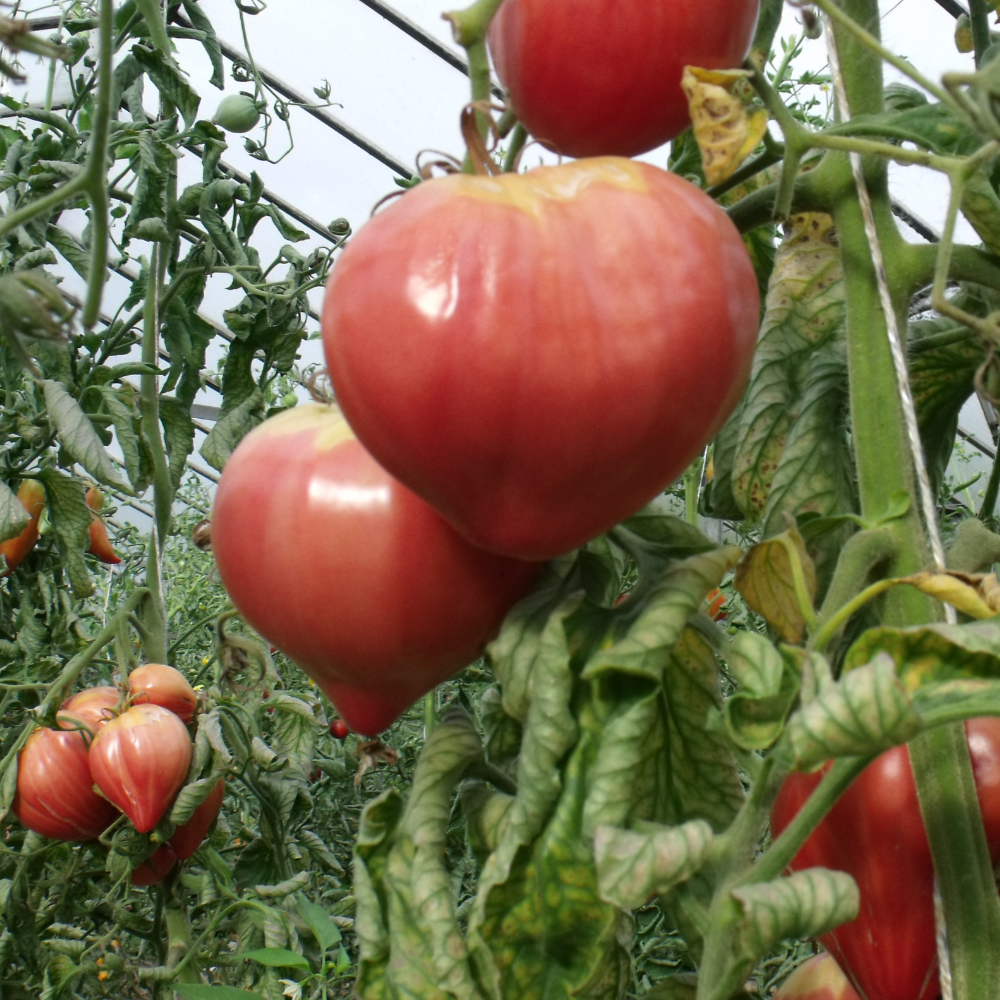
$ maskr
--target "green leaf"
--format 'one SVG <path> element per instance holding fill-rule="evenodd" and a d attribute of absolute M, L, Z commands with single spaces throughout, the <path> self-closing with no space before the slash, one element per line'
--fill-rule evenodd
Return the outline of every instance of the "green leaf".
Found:
<path fill-rule="evenodd" d="M 84 555 L 89 545 L 89 528 L 92 518 L 92 513 L 85 500 L 86 488 L 82 482 L 53 470 L 43 470 L 34 475 L 45 484 L 49 516 L 55 538 L 58 542 L 63 568 L 68 576 L 75 596 L 81 598 L 92 594 L 93 588 Z"/>
<path fill-rule="evenodd" d="M 134 491 L 138 494 L 142 494 L 151 482 L 152 459 L 148 444 L 139 433 L 135 389 L 126 385 L 116 389 L 109 384 L 96 387 L 100 393 L 105 410 L 112 419 L 126 472 Z"/>
<path fill-rule="evenodd" d="M 322 728 L 312 708 L 304 701 L 284 692 L 273 692 L 267 706 L 273 710 L 272 746 L 276 753 L 287 759 L 287 772 L 305 781 L 314 766 L 316 742 Z"/>
<path fill-rule="evenodd" d="M 843 274 L 831 218 L 817 214 L 798 215 L 779 248 L 752 370 L 740 417 L 739 441 L 733 463 L 732 492 L 748 520 L 755 521 L 764 515 L 774 479 L 792 429 L 799 416 L 810 377 L 813 355 L 819 348 L 843 336 L 844 305 Z"/>
<path fill-rule="evenodd" d="M 413 789 L 402 814 L 394 798 L 382 796 L 365 807 L 355 853 L 356 890 L 358 901 L 356 923 L 360 946 L 359 975 L 356 990 L 359 995 L 413 996 L 428 1000 L 483 1000 L 474 979 L 466 947 L 456 920 L 450 873 L 444 859 L 453 795 L 471 760 L 482 757 L 482 748 L 469 718 L 460 712 L 453 712 L 432 731 L 420 756 L 413 780 Z"/>
<path fill-rule="evenodd" d="M 736 938 L 724 982 L 734 988 L 742 986 L 758 960 L 771 951 L 785 938 L 800 938 L 817 936 L 855 918 L 859 910 L 860 898 L 858 888 L 850 875 L 821 868 L 811 868 L 774 881 L 754 884 L 731 890 L 730 894 L 740 915 L 736 924 Z"/>
<path fill-rule="evenodd" d="M 777 649 L 764 637 L 754 632 L 740 631 L 724 655 L 738 690 L 727 699 L 722 713 L 727 731 L 735 744 L 745 750 L 763 750 L 769 748 L 782 733 L 787 716 L 798 695 L 798 681 Z"/>
<path fill-rule="evenodd" d="M 172 983 L 171 987 L 179 1000 L 265 1000 L 261 995 L 250 991 L 229 986 Z"/>
<path fill-rule="evenodd" d="M 325 953 L 334 945 L 341 942 L 342 936 L 338 927 L 321 905 L 300 896 L 296 901 L 298 911 L 309 927 L 317 941 L 321 951 Z"/>
<path fill-rule="evenodd" d="M 263 393 L 255 389 L 254 393 L 236 407 L 220 417 L 201 446 L 200 453 L 211 466 L 221 472 L 233 450 L 246 434 L 262 421 L 265 401 Z"/>
<path fill-rule="evenodd" d="M 187 81 L 185 74 L 175 61 L 162 53 L 138 44 L 133 46 L 132 53 L 136 60 L 165 99 L 175 106 L 180 112 L 188 129 L 192 126 L 197 116 L 200 98 Z"/>
<path fill-rule="evenodd" d="M 788 721 L 788 734 L 798 770 L 809 770 L 832 758 L 843 756 L 875 755 L 911 739 L 923 726 L 897 673 L 895 665 L 889 656 L 882 652 L 867 664 L 845 673 L 839 682 L 822 683 L 815 697 L 805 703 Z"/>
<path fill-rule="evenodd" d="M 717 435 L 713 444 L 711 464 L 711 477 L 707 481 L 700 499 L 700 512 L 705 516 L 718 519 L 742 520 L 744 515 L 733 493 L 733 471 L 737 449 L 740 442 L 740 424 L 742 417 L 742 403 L 733 412 Z"/>
<path fill-rule="evenodd" d="M 237 953 L 234 957 L 238 959 L 248 959 L 269 967 L 278 968 L 299 968 L 308 970 L 310 966 L 308 961 L 304 956 L 284 948 L 262 948 L 246 952 Z"/>
<path fill-rule="evenodd" d="M 259 884 L 274 884 L 280 881 L 281 874 L 278 869 L 273 846 L 261 838 L 255 838 L 240 853 L 233 867 L 233 876 L 238 886 L 242 889 L 251 888 Z"/>
<path fill-rule="evenodd" d="M 24 506 L 17 498 L 16 494 L 5 484 L 0 480 L 0 542 L 17 537 L 29 525 L 31 518 Z"/>
<path fill-rule="evenodd" d="M 50 380 L 42 380 L 41 384 L 47 412 L 57 433 L 60 442 L 72 459 L 80 464 L 101 483 L 128 491 L 128 486 L 119 477 L 92 424 L 74 397 L 70 395 L 60 383 Z"/>
<path fill-rule="evenodd" d="M 162 8 L 158 0 L 134 0 L 148 30 L 150 38 L 156 49 L 165 55 L 169 56 L 172 46 L 168 36 Z"/>
<path fill-rule="evenodd" d="M 164 433 L 164 439 L 174 490 L 178 489 L 186 468 L 186 461 L 193 450 L 196 430 L 189 406 L 179 399 L 169 396 L 161 396 L 159 402 L 159 414 Z"/>
<path fill-rule="evenodd" d="M 633 909 L 643 906 L 653 894 L 662 895 L 699 870 L 708 858 L 713 839 L 712 828 L 703 821 L 692 821 L 676 827 L 645 825 L 635 830 L 624 830 L 608 826 L 598 826 L 595 837 L 595 855 L 599 891 L 603 899 L 624 909 Z"/>
<path fill-rule="evenodd" d="M 213 24 L 197 0 L 181 0 L 186 15 L 194 27 L 203 34 L 202 45 L 212 64 L 212 74 L 210 78 L 210 83 L 219 89 L 224 89 L 225 81 L 225 73 L 223 55 Z"/>

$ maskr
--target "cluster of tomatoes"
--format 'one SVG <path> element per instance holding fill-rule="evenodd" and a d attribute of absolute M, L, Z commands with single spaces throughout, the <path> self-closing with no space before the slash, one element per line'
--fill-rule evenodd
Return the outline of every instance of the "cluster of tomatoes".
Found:
<path fill-rule="evenodd" d="M 423 694 L 473 660 L 535 579 L 541 563 L 584 544 L 638 510 L 671 483 L 703 448 L 739 400 L 749 371 L 759 320 L 758 281 L 738 231 L 710 197 L 677 175 L 629 158 L 679 134 L 690 123 L 680 77 L 685 64 L 724 69 L 743 62 L 757 21 L 759 0 L 599 0 L 581 18 L 577 4 L 566 0 L 504 0 L 491 29 L 490 44 L 514 111 L 537 138 L 580 160 L 520 173 L 454 174 L 421 182 L 367 223 L 344 249 L 329 279 L 322 320 L 325 357 L 339 407 L 300 406 L 271 418 L 242 441 L 225 466 L 212 513 L 212 542 L 223 583 L 244 618 L 316 680 L 354 732 L 375 737 Z"/>
<path fill-rule="evenodd" d="M 57 715 L 57 728 L 38 727 L 29 737 L 19 755 L 16 794 L 11 810 L 26 827 L 44 836 L 65 841 L 86 841 L 99 836 L 124 812 L 139 833 L 151 832 L 166 814 L 187 777 L 193 746 L 186 726 L 194 718 L 198 697 L 182 673 L 164 664 L 145 664 L 130 672 L 126 693 L 108 685 L 81 690 L 67 699 Z M 150 885 L 163 879 L 178 861 L 193 855 L 220 812 L 225 786 L 221 780 L 191 816 L 131 872 L 133 885 Z"/>
<path fill-rule="evenodd" d="M 8 576 L 15 570 L 35 546 L 40 536 L 40 522 L 46 507 L 46 495 L 44 485 L 38 480 L 26 479 L 21 484 L 16 495 L 31 520 L 18 536 L 0 543 L 0 553 L 4 560 L 3 571 L 0 576 Z M 87 552 L 106 564 L 118 564 L 121 560 L 111 545 L 106 525 L 98 515 L 104 504 L 104 496 L 100 490 L 91 485 L 86 494 L 86 503 L 93 513 L 89 527 L 89 545 Z"/>

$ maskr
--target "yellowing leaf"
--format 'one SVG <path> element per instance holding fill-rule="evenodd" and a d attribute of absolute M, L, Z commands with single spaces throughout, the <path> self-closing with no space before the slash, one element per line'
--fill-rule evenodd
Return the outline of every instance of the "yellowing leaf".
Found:
<path fill-rule="evenodd" d="M 1000 612 L 1000 581 L 995 574 L 972 574 L 950 571 L 916 573 L 899 581 L 916 587 L 926 594 L 951 605 L 965 614 L 978 619 L 992 618 Z"/>
<path fill-rule="evenodd" d="M 807 624 L 807 612 L 811 613 L 811 608 L 803 608 L 803 601 L 813 601 L 816 590 L 816 571 L 812 560 L 806 552 L 804 541 L 798 531 L 793 529 L 758 544 L 752 548 L 737 567 L 735 581 L 736 587 L 748 605 L 778 631 L 784 641 L 798 645 L 804 640 Z M 805 594 L 797 594 L 794 572 L 800 569 Z M 797 565 L 793 567 L 791 552 L 794 552 Z"/>
<path fill-rule="evenodd" d="M 732 175 L 740 164 L 759 144 L 767 128 L 768 114 L 765 108 L 755 108 L 751 112 L 737 92 L 737 86 L 751 74 L 746 70 L 719 71 L 687 66 L 682 77 L 682 87 L 687 97 L 696 140 L 701 151 L 704 171 L 709 184 L 718 184 Z"/>

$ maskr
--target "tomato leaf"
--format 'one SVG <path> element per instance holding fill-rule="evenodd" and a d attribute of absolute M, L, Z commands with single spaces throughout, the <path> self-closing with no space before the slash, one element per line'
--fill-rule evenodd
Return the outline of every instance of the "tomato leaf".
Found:
<path fill-rule="evenodd" d="M 0 481 L 0 542 L 16 537 L 21 534 L 31 521 L 30 515 L 13 491 L 4 483 Z"/>
<path fill-rule="evenodd" d="M 743 914 L 737 924 L 737 941 L 733 956 L 739 983 L 743 982 L 758 959 L 769 952 L 785 938 L 816 936 L 855 918 L 859 910 L 860 900 L 858 888 L 850 875 L 821 868 L 810 868 L 777 880 L 736 888 L 729 893 Z"/>
<path fill-rule="evenodd" d="M 287 761 L 288 772 L 304 781 L 312 771 L 317 738 L 322 728 L 312 707 L 302 700 L 283 692 L 273 692 L 267 706 L 274 709 L 272 745 L 274 756 L 283 756 Z"/>
<path fill-rule="evenodd" d="M 332 946 L 341 942 L 342 938 L 340 930 L 323 907 L 301 896 L 296 899 L 296 905 L 299 913 L 306 922 L 313 934 L 322 952 L 328 951 Z"/>
<path fill-rule="evenodd" d="M 788 714 L 798 694 L 798 681 L 777 649 L 762 635 L 742 630 L 735 636 L 731 645 L 723 654 L 738 688 L 725 702 L 723 716 L 727 731 L 735 744 L 745 750 L 762 750 L 771 746 L 781 734 Z"/>
<path fill-rule="evenodd" d="M 766 620 L 789 644 L 799 644 L 804 639 L 807 624 L 794 582 L 792 558 L 785 543 L 791 546 L 801 567 L 806 594 L 802 598 L 811 600 L 815 597 L 816 585 L 815 567 L 805 548 L 801 535 L 793 528 L 781 536 L 777 536 L 754 546 L 741 561 L 736 572 L 736 587 L 749 606 Z"/>
<path fill-rule="evenodd" d="M 200 451 L 205 460 L 215 469 L 222 471 L 226 462 L 241 439 L 263 419 L 264 407 L 264 396 L 260 391 L 255 389 L 252 395 L 230 411 L 221 415 L 202 444 Z"/>
<path fill-rule="evenodd" d="M 884 653 L 878 655 L 869 663 L 845 674 L 840 681 L 822 685 L 814 698 L 806 703 L 788 720 L 788 733 L 798 769 L 808 770 L 833 757 L 872 755 L 908 741 L 922 728 L 920 717 L 912 706 L 891 658 Z"/>
<path fill-rule="evenodd" d="M 59 547 L 63 566 L 70 581 L 74 594 L 79 597 L 88 596 L 94 590 L 84 556 L 89 544 L 89 530 L 92 514 L 85 500 L 86 490 L 83 483 L 53 470 L 41 470 L 36 477 L 45 483 L 49 516 Z"/>
<path fill-rule="evenodd" d="M 176 490 L 186 470 L 186 460 L 193 450 L 196 430 L 191 414 L 190 406 L 178 398 L 170 396 L 161 396 L 159 402 L 159 414 L 164 433 L 164 441 L 167 453 L 171 478 Z"/>
<path fill-rule="evenodd" d="M 995 618 L 961 625 L 932 624 L 903 629 L 880 627 L 870 629 L 861 635 L 848 651 L 843 669 L 850 670 L 872 660 L 880 652 L 885 652 L 892 658 L 906 687 L 912 690 L 925 683 L 973 678 L 1000 678 L 1000 620 Z"/>
<path fill-rule="evenodd" d="M 799 416 L 815 350 L 842 336 L 844 311 L 842 270 L 832 222 L 828 215 L 797 215 L 777 254 L 765 313 L 740 418 L 739 442 L 733 464 L 733 495 L 749 521 L 757 521 L 764 513 L 775 474 L 784 453 L 789 433 Z"/>
<path fill-rule="evenodd" d="M 211 62 L 212 72 L 209 82 L 219 89 L 223 89 L 225 81 L 225 71 L 222 51 L 213 24 L 198 2 L 194 0 L 181 0 L 186 15 L 194 27 L 202 33 L 201 43 Z"/>
<path fill-rule="evenodd" d="M 123 482 L 115 469 L 110 457 L 103 447 L 95 429 L 75 398 L 69 394 L 61 384 L 52 380 L 41 380 L 46 409 L 61 443 L 71 457 L 102 483 L 128 491 L 127 485 Z"/>
<path fill-rule="evenodd" d="M 356 990 L 359 995 L 373 995 L 371 991 L 386 990 L 385 995 L 442 996 L 444 992 L 471 1000 L 479 997 L 465 944 L 456 921 L 450 871 L 443 862 L 453 794 L 471 761 L 482 758 L 482 749 L 471 721 L 463 712 L 452 712 L 432 731 L 421 754 L 413 780 L 413 792 L 402 810 L 396 792 L 385 793 L 365 808 L 355 851 L 355 890 L 358 900 L 357 928 L 360 946 L 359 974 Z"/>
<path fill-rule="evenodd" d="M 192 126 L 197 115 L 200 98 L 187 81 L 186 76 L 176 62 L 169 56 L 136 43 L 132 49 L 132 54 L 164 98 L 173 104 L 180 112 L 188 129 Z"/>
<path fill-rule="evenodd" d="M 234 958 L 251 960 L 266 966 L 276 968 L 294 968 L 309 969 L 309 961 L 303 956 L 287 949 L 270 947 L 258 949 L 252 951 L 237 953 Z"/>
<path fill-rule="evenodd" d="M 171 986 L 179 1000 L 263 1000 L 260 994 L 234 987 L 226 986 L 174 983 Z"/>
<path fill-rule="evenodd" d="M 599 891 L 602 899 L 624 909 L 637 908 L 645 904 L 653 894 L 662 895 L 700 869 L 707 858 L 713 839 L 712 828 L 705 821 L 696 820 L 674 827 L 643 823 L 635 831 L 606 826 L 597 827 L 595 838 L 595 855 Z"/>

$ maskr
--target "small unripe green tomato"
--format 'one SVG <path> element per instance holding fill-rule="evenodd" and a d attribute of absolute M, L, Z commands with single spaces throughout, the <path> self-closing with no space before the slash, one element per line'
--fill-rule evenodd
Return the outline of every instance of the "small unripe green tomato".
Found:
<path fill-rule="evenodd" d="M 226 131 L 233 133 L 244 133 L 253 129 L 259 123 L 261 115 L 257 104 L 254 99 L 244 94 L 228 95 L 220 102 L 212 121 Z"/>

